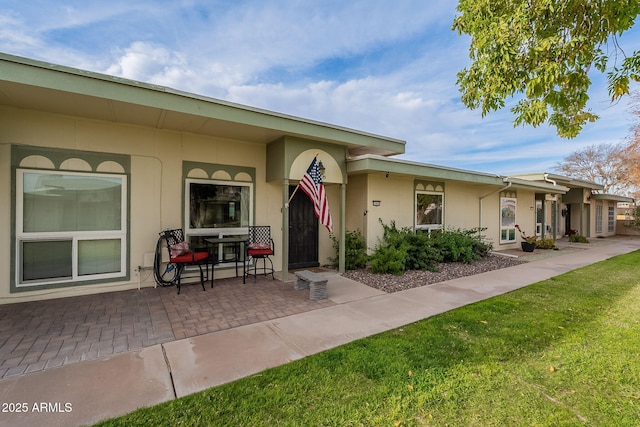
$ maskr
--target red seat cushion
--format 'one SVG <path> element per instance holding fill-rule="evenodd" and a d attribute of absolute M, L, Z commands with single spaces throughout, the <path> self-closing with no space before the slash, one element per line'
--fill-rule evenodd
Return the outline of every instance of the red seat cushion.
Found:
<path fill-rule="evenodd" d="M 273 255 L 273 251 L 270 249 L 250 249 L 247 251 L 249 255 L 254 257 L 259 256 L 266 256 Z"/>
<path fill-rule="evenodd" d="M 200 262 L 206 260 L 209 256 L 208 252 L 196 252 L 194 253 L 188 253 L 175 257 L 170 258 L 170 262 L 175 263 L 185 263 Z"/>
<path fill-rule="evenodd" d="M 271 249 L 271 247 L 269 243 L 262 243 L 254 242 L 256 243 L 251 243 L 248 247 L 249 250 L 264 250 Z"/>

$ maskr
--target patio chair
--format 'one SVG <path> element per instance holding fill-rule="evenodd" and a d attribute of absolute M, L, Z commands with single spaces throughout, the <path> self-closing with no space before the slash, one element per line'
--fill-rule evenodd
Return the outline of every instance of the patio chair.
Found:
<path fill-rule="evenodd" d="M 188 244 L 185 240 L 183 229 L 168 229 L 161 232 L 160 236 L 166 240 L 167 248 L 169 255 L 169 263 L 175 265 L 177 270 L 174 280 L 180 295 L 181 285 L 181 277 L 185 267 L 191 265 L 198 266 L 200 274 L 200 283 L 204 292 L 205 288 L 204 284 L 208 277 L 208 271 L 209 253 L 206 251 L 195 251 L 190 249 Z"/>
<path fill-rule="evenodd" d="M 275 281 L 273 261 L 269 258 L 274 255 L 274 245 L 270 231 L 270 226 L 249 226 L 248 231 L 248 238 L 245 244 L 246 256 L 246 260 L 250 262 L 253 261 L 253 273 L 251 273 L 251 265 L 250 263 L 243 277 L 243 284 L 249 275 L 254 275 L 254 282 L 255 284 L 258 268 L 258 260 L 262 260 L 263 265 L 262 269 L 262 273 L 265 277 L 270 272 Z M 270 267 L 267 267 L 266 262 L 270 262 Z"/>

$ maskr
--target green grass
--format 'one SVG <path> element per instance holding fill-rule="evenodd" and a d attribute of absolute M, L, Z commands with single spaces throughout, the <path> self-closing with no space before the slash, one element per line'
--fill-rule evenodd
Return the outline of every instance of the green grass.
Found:
<path fill-rule="evenodd" d="M 99 424 L 106 426 L 158 425 L 187 426 L 558 426 L 640 426 L 640 251 L 592 265 L 510 293 L 445 313 L 411 325 L 357 341 L 244 379 L 150 408 L 141 409 L 126 416 Z"/>

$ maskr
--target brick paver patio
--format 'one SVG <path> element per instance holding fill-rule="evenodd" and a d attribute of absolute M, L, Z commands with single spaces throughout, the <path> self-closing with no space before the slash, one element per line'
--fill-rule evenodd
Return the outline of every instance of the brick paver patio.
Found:
<path fill-rule="evenodd" d="M 180 295 L 176 295 L 176 287 L 150 288 L 42 301 L 4 305 L 0 306 L 0 379 L 107 356 L 167 342 L 313 310 L 333 305 L 330 300 L 310 301 L 307 292 L 293 290 L 293 284 L 259 276 L 257 284 L 250 280 L 244 285 L 241 278 L 216 280 L 213 290 L 208 283 L 204 293 L 199 285 L 183 287 Z"/>

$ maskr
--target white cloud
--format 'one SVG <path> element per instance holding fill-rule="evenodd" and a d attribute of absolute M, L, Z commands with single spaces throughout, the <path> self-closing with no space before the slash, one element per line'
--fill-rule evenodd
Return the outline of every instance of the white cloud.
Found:
<path fill-rule="evenodd" d="M 142 42 L 135 42 L 123 52 L 115 64 L 111 65 L 106 71 L 106 73 L 134 80 L 143 81 L 166 86 L 175 87 L 180 86 L 183 82 L 194 78 L 194 74 L 189 68 L 187 59 L 182 55 L 157 44 Z"/>
<path fill-rule="evenodd" d="M 442 2 L 367 0 L 308 2 L 276 0 L 240 0 L 233 2 L 185 0 L 174 2 L 146 0 L 77 1 L 53 2 L 33 0 L 0 7 L 0 51 L 143 81 L 406 140 L 406 159 L 492 172 L 504 172 L 543 167 L 547 169 L 572 151 L 599 142 L 618 142 L 626 135 L 630 122 L 624 105 L 609 107 L 603 83 L 598 81 L 590 104 L 603 119 L 588 126 L 576 140 L 559 140 L 553 128 L 513 128 L 509 110 L 491 113 L 483 119 L 478 111 L 470 111 L 461 104 L 455 74 L 468 63 L 468 40 L 449 31 L 457 1 Z"/>

